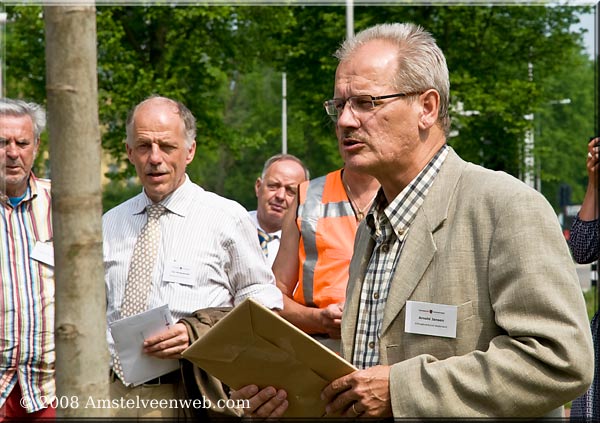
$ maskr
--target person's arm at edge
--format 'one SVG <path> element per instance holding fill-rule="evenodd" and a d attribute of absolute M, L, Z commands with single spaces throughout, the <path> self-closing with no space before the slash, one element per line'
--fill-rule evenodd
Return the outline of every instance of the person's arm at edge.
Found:
<path fill-rule="evenodd" d="M 293 324 L 309 334 L 326 333 L 333 337 L 339 338 L 339 333 L 341 310 L 339 310 L 339 317 L 330 310 L 307 307 L 297 302 L 292 298 L 294 290 L 298 282 L 298 270 L 299 262 L 298 255 L 300 236 L 295 222 L 298 208 L 298 200 L 296 196 L 283 221 L 281 242 L 278 254 L 273 264 L 272 269 L 275 276 L 277 287 L 282 291 L 284 307 L 280 315 Z M 332 319 L 326 316 L 333 316 Z"/>
<path fill-rule="evenodd" d="M 578 264 L 587 264 L 597 260 L 600 250 L 600 241 L 598 231 L 599 224 L 598 183 L 599 154 L 600 147 L 596 146 L 600 138 L 596 137 L 588 143 L 588 154 L 586 162 L 586 166 L 588 175 L 588 183 L 586 192 L 583 203 L 577 216 L 572 223 L 568 240 L 568 244 L 573 258 Z"/>
<path fill-rule="evenodd" d="M 600 148 L 595 145 L 600 141 L 600 138 L 593 138 L 588 145 L 588 153 L 591 157 L 588 155 L 586 165 L 588 176 L 588 183 L 586 193 L 579 214 L 579 218 L 584 221 L 591 221 L 599 218 L 598 195 L 598 175 Z"/>

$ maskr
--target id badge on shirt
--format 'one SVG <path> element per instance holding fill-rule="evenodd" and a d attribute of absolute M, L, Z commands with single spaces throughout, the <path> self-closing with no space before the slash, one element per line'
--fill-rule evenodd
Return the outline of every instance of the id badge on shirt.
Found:
<path fill-rule="evenodd" d="M 30 258 L 52 267 L 54 267 L 54 256 L 53 245 L 52 241 L 43 242 L 41 241 L 37 241 L 30 255 Z"/>
<path fill-rule="evenodd" d="M 405 332 L 409 333 L 442 337 L 456 338 L 457 318 L 457 306 L 424 302 L 410 301 L 406 302 Z"/>
<path fill-rule="evenodd" d="M 173 282 L 182 285 L 192 286 L 195 285 L 196 274 L 194 266 L 191 264 L 175 260 L 171 260 L 166 263 L 164 270 L 163 276 L 163 280 L 167 282 Z"/>

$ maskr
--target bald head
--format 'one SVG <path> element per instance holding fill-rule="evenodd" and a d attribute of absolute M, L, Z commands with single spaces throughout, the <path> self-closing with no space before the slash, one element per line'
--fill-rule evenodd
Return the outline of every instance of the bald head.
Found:
<path fill-rule="evenodd" d="M 195 141 L 196 135 L 196 119 L 188 108 L 180 102 L 166 97 L 158 96 L 153 96 L 144 100 L 135 106 L 130 112 L 126 124 L 126 132 L 127 136 L 126 141 L 129 146 L 132 146 L 133 138 L 132 140 L 134 120 L 140 109 L 145 110 L 160 107 L 169 108 L 181 118 L 186 147 L 190 148 Z"/>

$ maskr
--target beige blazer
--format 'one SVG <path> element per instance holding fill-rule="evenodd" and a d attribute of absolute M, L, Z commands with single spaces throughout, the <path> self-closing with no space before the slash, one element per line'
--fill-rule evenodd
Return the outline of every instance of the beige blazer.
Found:
<path fill-rule="evenodd" d="M 505 173 L 491 171 L 464 161 L 451 149 L 411 226 L 390 286 L 380 336 L 380 363 L 391 366 L 390 391 L 394 417 L 519 416 L 562 416 L 562 405 L 585 391 L 593 377 L 593 350 L 585 305 L 575 268 L 554 212 L 545 199 L 537 192 Z M 347 359 L 351 359 L 362 282 L 374 244 L 365 225 L 361 224 L 357 233 L 342 324 L 342 352 Z M 406 300 L 454 305 L 458 307 L 457 334 L 456 339 L 404 333 Z"/>

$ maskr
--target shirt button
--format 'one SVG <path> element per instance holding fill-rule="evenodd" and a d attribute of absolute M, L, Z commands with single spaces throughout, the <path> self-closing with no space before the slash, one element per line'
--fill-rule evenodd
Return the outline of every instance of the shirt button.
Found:
<path fill-rule="evenodd" d="M 375 299 L 379 299 L 379 294 L 380 293 L 376 292 L 373 294 L 373 298 Z"/>
<path fill-rule="evenodd" d="M 373 342 L 369 342 L 368 346 L 370 349 L 374 349 L 375 345 L 375 343 Z"/>
<path fill-rule="evenodd" d="M 387 253 L 389 250 L 389 245 L 387 244 L 383 244 L 381 247 L 382 252 Z"/>

